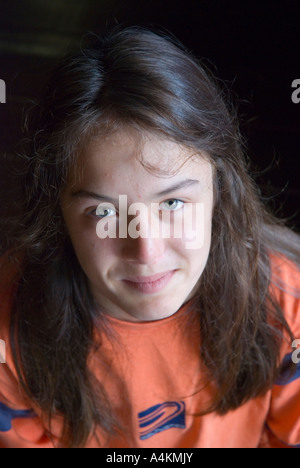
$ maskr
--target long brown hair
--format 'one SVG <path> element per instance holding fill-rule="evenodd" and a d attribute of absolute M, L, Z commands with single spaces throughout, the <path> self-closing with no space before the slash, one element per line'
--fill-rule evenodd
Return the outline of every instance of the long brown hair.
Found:
<path fill-rule="evenodd" d="M 236 113 L 227 98 L 224 88 L 219 86 L 208 70 L 176 41 L 159 32 L 134 27 L 114 31 L 84 49 L 76 56 L 66 58 L 55 70 L 39 108 L 36 130 L 31 137 L 23 183 L 24 191 L 22 214 L 9 234 L 10 257 L 16 259 L 22 254 L 21 272 L 14 298 L 11 323 L 11 338 L 14 360 L 20 381 L 26 393 L 49 417 L 58 414 L 64 417 L 63 445 L 83 446 L 97 425 L 109 433 L 117 426 L 111 414 L 105 390 L 95 386 L 87 365 L 87 359 L 93 345 L 93 329 L 99 316 L 85 276 L 80 266 L 65 228 L 60 205 L 60 196 L 78 154 L 92 135 L 105 133 L 125 124 L 140 130 L 152 131 L 185 145 L 207 153 L 215 169 L 215 204 L 213 219 L 211 250 L 195 301 L 201 327 L 201 345 L 199 353 L 216 385 L 217 391 L 208 410 L 223 414 L 264 393 L 272 386 L 278 374 L 280 346 L 284 333 L 293 338 L 282 312 L 270 292 L 271 273 L 269 250 L 284 254 L 299 262 L 298 238 L 271 215 L 261 202 L 258 190 L 249 175 L 243 143 L 237 122 Z"/>

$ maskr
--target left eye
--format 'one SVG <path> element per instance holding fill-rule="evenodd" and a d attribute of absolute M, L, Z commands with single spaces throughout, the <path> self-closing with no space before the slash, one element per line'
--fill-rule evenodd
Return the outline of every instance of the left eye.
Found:
<path fill-rule="evenodd" d="M 167 200 L 161 203 L 160 206 L 163 209 L 165 209 L 174 211 L 180 209 L 184 204 L 184 202 L 180 200 L 176 199 L 169 199 L 171 200 Z"/>

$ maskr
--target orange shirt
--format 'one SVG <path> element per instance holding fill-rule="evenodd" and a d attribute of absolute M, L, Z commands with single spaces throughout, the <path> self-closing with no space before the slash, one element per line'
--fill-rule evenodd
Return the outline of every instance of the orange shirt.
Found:
<path fill-rule="evenodd" d="M 205 370 L 200 361 L 198 348 L 200 342 L 198 325 L 190 312 L 188 303 L 172 316 L 159 321 L 139 323 L 125 322 L 109 317 L 108 322 L 113 333 L 108 336 L 101 334 L 102 346 L 89 356 L 89 365 L 109 396 L 112 409 L 124 428 L 122 435 L 109 438 L 99 430 L 97 438 L 91 437 L 86 447 L 131 448 L 246 448 L 269 447 L 300 447 L 300 362 L 294 376 L 288 380 L 283 376 L 264 397 L 257 398 L 222 416 L 213 413 L 205 416 L 195 416 L 210 399 L 210 388 L 205 379 Z M 0 447 L 52 447 L 57 444 L 61 426 L 59 420 L 51 424 L 51 435 L 42 414 L 25 398 L 20 389 L 8 347 L 6 351 L 6 364 L 0 364 Z M 283 309 L 287 320 L 296 338 L 300 339 L 300 299 L 293 293 L 292 288 L 299 287 L 300 273 L 292 263 L 273 257 L 273 272 L 291 288 L 287 293 L 276 287 L 276 294 Z M 2 296 L 0 338 L 8 343 L 7 327 L 9 304 L 6 296 Z M 300 361 L 300 351 L 292 347 L 292 343 L 284 342 L 281 351 L 282 359 L 292 359 Z"/>

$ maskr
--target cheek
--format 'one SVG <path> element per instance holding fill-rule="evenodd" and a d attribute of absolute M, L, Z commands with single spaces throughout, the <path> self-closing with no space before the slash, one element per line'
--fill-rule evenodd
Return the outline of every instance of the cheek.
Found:
<path fill-rule="evenodd" d="M 96 224 L 88 220 L 88 222 L 80 223 L 67 223 L 68 232 L 76 255 L 81 266 L 88 276 L 90 276 L 90 272 L 100 271 L 106 268 L 107 265 L 111 263 L 115 250 L 114 239 L 98 239 L 96 232 Z"/>
<path fill-rule="evenodd" d="M 85 237 L 81 237 L 80 242 L 77 246 L 76 251 L 78 257 L 81 264 L 85 266 L 85 270 L 96 271 L 99 273 L 105 272 L 115 264 L 117 257 L 117 248 L 116 244 L 115 239 L 100 239 L 91 235 L 90 236 L 86 235 Z"/>
<path fill-rule="evenodd" d="M 185 219 L 185 228 L 181 239 L 173 239 L 174 244 L 173 245 L 180 253 L 181 257 L 184 257 L 185 261 L 188 266 L 189 273 L 194 277 L 201 276 L 207 262 L 210 250 L 211 242 L 212 212 L 211 205 L 210 203 L 199 203 L 197 207 L 193 206 L 190 206 L 190 213 Z"/>
<path fill-rule="evenodd" d="M 181 216 L 177 218 L 174 224 L 174 235 L 181 233 L 180 237 L 181 239 L 181 243 L 187 251 L 200 251 L 205 250 L 210 246 L 211 234 L 211 226 L 212 222 L 211 215 L 211 207 L 203 202 L 199 203 L 189 204 L 185 205 L 184 210 Z"/>

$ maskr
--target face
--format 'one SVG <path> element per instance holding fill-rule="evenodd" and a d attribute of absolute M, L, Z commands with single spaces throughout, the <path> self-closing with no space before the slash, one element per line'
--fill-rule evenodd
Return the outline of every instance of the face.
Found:
<path fill-rule="evenodd" d="M 91 290 L 99 306 L 104 313 L 125 321 L 153 321 L 171 316 L 186 302 L 192 298 L 207 261 L 210 249 L 213 202 L 213 169 L 204 154 L 193 154 L 190 149 L 153 134 L 145 134 L 142 141 L 134 132 L 124 130 L 91 141 L 85 152 L 81 154 L 76 170 L 71 176 L 61 198 L 63 216 L 78 260 L 89 281 Z M 202 233 L 201 242 L 195 242 L 196 236 L 195 213 L 201 213 L 196 224 Z M 186 222 L 180 235 L 174 235 L 174 228 L 183 218 Z M 189 208 L 193 214 L 188 222 L 183 215 Z M 119 226 L 128 227 L 127 234 L 120 235 Z M 149 164 L 161 172 L 150 171 L 143 166 Z M 98 235 L 106 230 L 111 235 Z M 141 153 L 144 165 L 138 160 Z M 126 202 L 128 210 L 123 209 Z M 109 232 L 109 226 L 115 228 Z M 141 234 L 134 235 L 133 230 Z M 112 236 L 113 230 L 118 235 Z M 137 212 L 134 207 L 141 208 Z M 122 208 L 119 203 L 122 198 Z"/>

